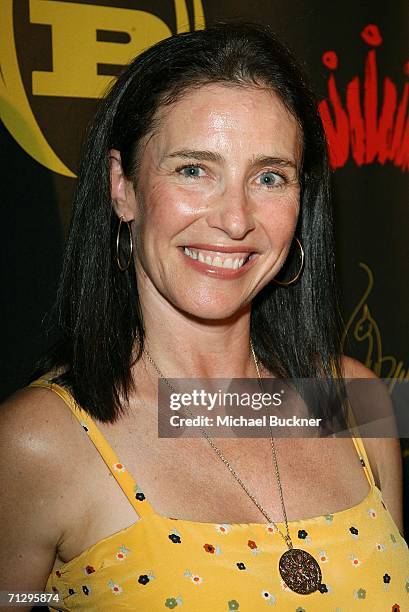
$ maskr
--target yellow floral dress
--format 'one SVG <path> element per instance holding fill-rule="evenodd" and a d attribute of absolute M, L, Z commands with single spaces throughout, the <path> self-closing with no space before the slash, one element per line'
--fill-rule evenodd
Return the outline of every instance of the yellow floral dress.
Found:
<path fill-rule="evenodd" d="M 92 418 L 76 404 L 71 395 L 61 387 L 41 379 L 31 385 L 50 388 L 65 401 L 98 451 L 139 516 L 134 524 L 97 542 L 49 576 L 45 590 L 60 594 L 61 603 L 49 604 L 55 610 L 109 612 L 116 609 L 145 612 L 176 610 L 182 612 L 259 612 L 263 611 L 320 612 L 405 612 L 409 611 L 409 551 L 382 499 L 381 491 L 376 487 L 364 447 L 360 439 L 354 439 L 361 463 L 370 484 L 370 490 L 364 500 L 352 508 L 332 514 L 288 523 L 294 545 L 306 550 L 318 560 L 322 571 L 322 582 L 318 591 L 308 595 L 299 595 L 289 590 L 280 578 L 277 562 L 285 549 L 282 538 L 273 525 L 264 523 L 218 524 L 179 520 L 157 514 L 131 475 L 112 449 Z"/>

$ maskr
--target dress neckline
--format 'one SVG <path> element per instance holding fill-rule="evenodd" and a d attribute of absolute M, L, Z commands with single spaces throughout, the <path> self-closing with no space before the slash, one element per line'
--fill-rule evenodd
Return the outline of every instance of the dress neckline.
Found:
<path fill-rule="evenodd" d="M 232 530 L 264 530 L 273 524 L 266 522 L 230 523 L 220 523 L 197 521 L 186 519 L 169 517 L 158 513 L 151 507 L 152 512 L 149 518 L 145 517 L 141 517 L 128 526 L 104 537 L 88 547 L 70 560 L 62 564 L 58 569 L 58 571 L 64 572 L 69 570 L 71 566 L 79 562 L 82 558 L 87 556 L 98 548 L 112 541 L 121 536 L 128 536 L 136 530 L 144 523 L 148 520 L 156 522 L 169 522 L 169 529 L 175 528 L 176 525 L 180 525 L 198 529 L 212 528 L 216 529 L 222 526 L 227 526 Z M 375 485 L 371 485 L 365 497 L 358 503 L 348 508 L 333 513 L 318 515 L 318 516 L 288 521 L 289 529 L 294 530 L 301 526 L 304 528 L 314 523 L 325 520 L 331 516 L 331 521 L 339 519 L 344 519 L 350 515 L 360 512 L 365 506 L 374 505 L 381 503 L 382 497 L 381 490 Z M 280 528 L 284 528 L 284 522 L 274 522 Z"/>
<path fill-rule="evenodd" d="M 277 531 L 273 524 L 268 522 L 220 523 L 198 521 L 162 515 L 156 512 L 133 477 L 121 462 L 106 438 L 92 417 L 80 406 L 76 402 L 68 390 L 47 379 L 41 379 L 34 382 L 29 386 L 47 387 L 61 397 L 82 426 L 83 429 L 92 442 L 138 515 L 138 519 L 130 525 L 107 536 L 94 543 L 72 559 L 61 565 L 59 569 L 65 570 L 98 547 L 103 545 L 121 535 L 128 534 L 139 528 L 141 524 L 151 521 L 156 523 L 169 521 L 172 529 L 178 524 L 197 529 L 216 528 L 227 524 L 231 530 L 254 530 L 265 529 L 271 526 L 273 531 Z M 380 489 L 376 486 L 366 453 L 361 440 L 353 438 L 354 444 L 368 480 L 369 488 L 363 499 L 353 506 L 336 512 L 303 519 L 288 521 L 289 529 L 296 529 L 300 526 L 304 527 L 326 519 L 332 516 L 332 520 L 345 517 L 359 511 L 373 499 L 375 503 L 382 503 L 382 495 Z M 283 521 L 273 523 L 282 531 L 286 527 Z"/>

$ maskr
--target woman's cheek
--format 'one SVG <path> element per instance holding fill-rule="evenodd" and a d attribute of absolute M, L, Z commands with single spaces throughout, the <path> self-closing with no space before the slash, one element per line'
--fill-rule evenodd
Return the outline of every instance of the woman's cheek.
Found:
<path fill-rule="evenodd" d="M 273 226 L 280 226 L 284 231 L 286 227 L 292 232 L 298 220 L 299 210 L 299 199 L 296 194 L 288 194 L 290 195 L 277 196 L 273 199 L 267 199 L 258 206 L 258 212 L 259 218 L 263 217 L 267 222 Z"/>
<path fill-rule="evenodd" d="M 183 225 L 193 220 L 199 216 L 213 205 L 215 200 L 204 188 L 186 188 L 180 187 L 173 190 L 168 190 L 165 194 L 161 194 L 152 208 L 153 216 L 160 220 L 167 219 L 171 225 Z"/>

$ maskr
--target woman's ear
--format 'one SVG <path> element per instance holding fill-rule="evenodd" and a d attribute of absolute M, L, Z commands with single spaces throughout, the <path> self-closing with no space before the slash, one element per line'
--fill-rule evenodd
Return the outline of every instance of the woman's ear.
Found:
<path fill-rule="evenodd" d="M 120 150 L 112 149 L 109 152 L 111 192 L 112 205 L 118 217 L 122 217 L 124 221 L 130 221 L 135 218 L 136 204 L 136 199 L 132 183 L 124 175 L 122 167 Z"/>

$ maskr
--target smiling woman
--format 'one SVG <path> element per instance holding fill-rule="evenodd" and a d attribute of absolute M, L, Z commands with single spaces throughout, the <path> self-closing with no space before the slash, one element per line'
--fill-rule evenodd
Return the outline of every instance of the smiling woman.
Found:
<path fill-rule="evenodd" d="M 127 179 L 121 165 L 120 150 L 111 150 L 111 192 L 117 216 L 133 222 L 137 254 L 136 265 L 137 284 L 144 310 L 158 311 L 164 307 L 158 301 L 159 296 L 192 317 L 221 321 L 244 311 L 259 292 L 278 272 L 286 258 L 298 219 L 300 194 L 299 172 L 301 134 L 297 122 L 273 91 L 249 86 L 228 86 L 221 83 L 206 85 L 187 93 L 165 113 L 158 111 L 159 127 L 143 147 L 137 178 Z M 246 334 L 243 318 L 236 330 Z M 258 121 L 249 121 L 253 115 Z"/>
<path fill-rule="evenodd" d="M 405 609 L 409 550 L 398 530 L 401 523 L 399 455 L 395 441 L 363 444 L 359 438 L 224 438 L 216 443 L 201 426 L 198 439 L 158 437 L 158 377 L 177 393 L 173 378 L 244 379 L 293 378 L 374 377 L 364 366 L 339 354 L 341 327 L 335 287 L 333 235 L 325 138 L 314 99 L 291 55 L 265 26 L 235 23 L 214 25 L 205 30 L 173 36 L 144 51 L 125 70 L 102 102 L 85 142 L 56 310 L 61 341 L 39 367 L 36 379 L 3 407 L 0 452 L 6 503 L 2 506 L 1 590 L 48 590 L 60 598 L 49 606 L 59 610 L 158 610 L 180 608 L 193 611 L 263 610 L 276 602 L 279 610 L 361 610 L 363 598 L 369 610 Z M 335 416 L 329 409 L 312 404 L 304 416 L 321 424 Z"/>

